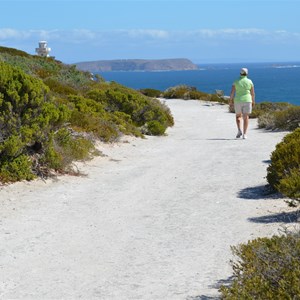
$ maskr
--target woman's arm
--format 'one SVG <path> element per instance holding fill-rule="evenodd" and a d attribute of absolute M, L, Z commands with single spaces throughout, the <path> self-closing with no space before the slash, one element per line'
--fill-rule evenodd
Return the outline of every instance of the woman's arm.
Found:
<path fill-rule="evenodd" d="M 232 85 L 230 96 L 229 104 L 232 105 L 233 103 L 233 101 L 235 93 L 236 90 L 234 85 Z"/>
<path fill-rule="evenodd" d="M 250 91 L 252 98 L 252 104 L 254 107 L 255 103 L 255 94 L 254 87 L 253 85 Z"/>

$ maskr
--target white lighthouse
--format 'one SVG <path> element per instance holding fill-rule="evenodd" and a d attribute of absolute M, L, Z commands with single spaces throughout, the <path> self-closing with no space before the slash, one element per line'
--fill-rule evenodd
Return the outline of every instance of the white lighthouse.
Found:
<path fill-rule="evenodd" d="M 47 42 L 45 41 L 41 41 L 39 42 L 39 46 L 40 47 L 36 48 L 36 52 L 39 56 L 44 57 L 49 57 L 49 54 L 51 50 L 52 49 L 47 47 Z"/>

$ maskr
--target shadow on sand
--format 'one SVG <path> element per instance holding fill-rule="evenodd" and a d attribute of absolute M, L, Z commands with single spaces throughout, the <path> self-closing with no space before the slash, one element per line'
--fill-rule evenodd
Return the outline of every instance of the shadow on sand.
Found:
<path fill-rule="evenodd" d="M 287 224 L 292 223 L 296 223 L 300 221 L 300 211 L 298 210 L 299 211 L 287 212 L 283 212 L 269 215 L 263 216 L 258 217 L 248 218 L 249 221 L 255 223 L 262 223 L 266 224 L 273 223 L 283 223 Z"/>
<path fill-rule="evenodd" d="M 226 141 L 239 140 L 235 138 L 210 138 L 205 140 L 216 141 Z"/>
<path fill-rule="evenodd" d="M 251 200 L 274 199 L 274 200 L 279 199 L 283 199 L 283 196 L 279 193 L 273 193 L 268 185 L 261 185 L 263 186 L 250 187 L 242 190 L 238 193 L 238 197 L 242 199 Z M 300 212 L 298 209 L 297 211 L 287 212 L 281 212 L 274 214 L 262 216 L 258 217 L 248 218 L 249 221 L 255 223 L 262 223 L 266 224 L 273 223 L 287 223 L 285 224 L 300 222 Z"/>
<path fill-rule="evenodd" d="M 233 279 L 233 276 L 230 277 L 226 279 L 222 279 L 217 281 L 212 285 L 208 287 L 215 289 L 216 289 L 220 290 L 218 289 L 222 286 L 228 286 L 232 283 Z M 204 295 L 200 295 L 198 296 L 193 297 L 189 297 L 185 300 L 219 300 L 220 298 L 220 296 L 212 296 Z"/>
<path fill-rule="evenodd" d="M 251 200 L 270 199 L 281 199 L 282 197 L 282 195 L 278 193 L 274 193 L 271 189 L 269 185 L 260 185 L 262 186 L 258 186 L 246 188 L 242 190 L 238 193 L 238 197 L 242 199 Z"/>

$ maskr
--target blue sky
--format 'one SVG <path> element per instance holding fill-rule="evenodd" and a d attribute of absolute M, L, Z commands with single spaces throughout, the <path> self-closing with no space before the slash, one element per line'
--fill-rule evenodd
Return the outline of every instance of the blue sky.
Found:
<path fill-rule="evenodd" d="M 139 58 L 152 59 L 175 58 L 187 58 L 196 63 L 267 62 L 300 61 L 300 24 L 299 20 L 300 0 L 236 0 L 232 1 L 222 0 L 106 0 L 37 0 L 33 1 L 19 0 L 0 0 L 1 13 L 0 26 L 0 45 L 19 49 L 33 55 L 40 40 L 46 40 L 51 48 L 51 55 L 65 63 L 113 59 L 135 59 Z"/>

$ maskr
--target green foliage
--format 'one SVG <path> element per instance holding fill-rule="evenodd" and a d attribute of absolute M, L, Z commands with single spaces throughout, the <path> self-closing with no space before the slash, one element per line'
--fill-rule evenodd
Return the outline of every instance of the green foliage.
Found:
<path fill-rule="evenodd" d="M 292 106 L 294 107 L 290 107 L 285 110 L 274 113 L 275 117 L 275 128 L 278 128 L 284 130 L 289 130 L 291 131 L 299 127 L 300 127 L 300 106 Z"/>
<path fill-rule="evenodd" d="M 56 104 L 47 97 L 49 90 L 42 81 L 26 74 L 18 68 L 14 68 L 7 64 L 0 62 L 0 133 L 1 137 L 0 150 L 0 177 L 2 181 L 13 181 L 25 179 L 28 180 L 34 178 L 34 174 L 33 170 L 29 171 L 31 166 L 30 161 L 30 153 L 32 150 L 31 146 L 37 143 L 45 143 L 50 133 L 60 127 L 68 118 L 70 114 L 67 108 L 63 105 Z M 19 165 L 20 171 L 15 170 Z"/>
<path fill-rule="evenodd" d="M 31 180 L 35 178 L 35 176 L 32 171 L 32 163 L 28 156 L 24 154 L 21 155 L 13 158 L 9 160 L 4 160 L 2 159 L 0 163 L 0 181 L 3 183 L 10 182 L 14 182 L 24 180 Z"/>
<path fill-rule="evenodd" d="M 258 118 L 258 124 L 259 128 L 271 129 L 272 130 L 278 129 L 283 130 L 293 130 L 299 127 L 300 121 L 300 107 L 286 103 L 285 102 L 281 103 L 262 102 L 255 105 L 252 114 L 249 116 L 253 118 Z"/>
<path fill-rule="evenodd" d="M 4 47 L 0 46 L 0 53 L 4 54 L 5 53 L 13 56 L 22 57 L 29 57 L 31 56 L 27 53 L 23 51 L 17 49 Z"/>
<path fill-rule="evenodd" d="M 168 126 L 173 126 L 174 120 L 169 109 L 165 104 L 160 102 L 159 100 L 147 97 L 136 91 L 121 86 L 116 83 L 110 84 L 112 85 L 102 84 L 96 89 L 92 90 L 86 95 L 98 103 L 102 104 L 105 111 L 113 113 L 120 112 L 126 115 L 128 121 L 138 127 L 143 127 L 148 121 L 157 121 L 163 126 L 165 131 Z"/>
<path fill-rule="evenodd" d="M 159 122 L 154 120 L 155 121 L 150 121 L 146 123 L 143 129 L 143 132 L 148 135 L 163 135 L 165 132 L 166 128 Z"/>
<path fill-rule="evenodd" d="M 285 110 L 292 105 L 286 102 L 262 102 L 260 103 L 256 103 L 254 107 L 251 115 L 253 118 L 257 118 L 267 112 L 267 113 Z"/>
<path fill-rule="evenodd" d="M 140 92 L 144 95 L 150 97 L 157 98 L 161 96 L 162 94 L 163 93 L 159 90 L 147 88 L 143 89 L 141 89 Z"/>
<path fill-rule="evenodd" d="M 234 278 L 230 286 L 222 286 L 220 289 L 222 295 L 221 299 L 232 300 L 264 299 L 265 300 L 300 299 L 300 232 L 296 233 L 289 233 L 279 236 L 274 236 L 271 238 L 259 238 L 237 247 L 232 247 L 232 251 L 238 259 L 232 263 L 234 274 Z"/>
<path fill-rule="evenodd" d="M 267 180 L 271 187 L 292 199 L 290 202 L 291 205 L 295 204 L 295 201 L 300 201 L 300 127 L 293 132 L 285 136 L 282 142 L 276 145 L 276 149 L 272 152 L 271 157 L 271 163 L 267 169 Z"/>
<path fill-rule="evenodd" d="M 73 161 L 86 160 L 92 158 L 92 154 L 96 154 L 95 153 L 94 145 L 92 141 L 78 134 L 74 135 L 71 131 L 65 128 L 61 128 L 61 129 L 51 135 L 48 140 L 46 150 L 43 155 L 41 159 L 42 165 L 47 167 L 47 169 L 53 169 L 56 171 L 64 172 L 66 171 L 71 172 L 73 171 L 71 167 Z"/>
<path fill-rule="evenodd" d="M 197 100 L 201 100 L 215 102 L 224 103 L 228 103 L 228 99 L 227 101 L 224 97 L 213 94 L 205 93 L 196 89 L 195 87 L 185 86 L 187 85 L 179 85 L 177 86 L 168 88 L 163 94 L 163 97 L 167 99 L 172 99 Z"/>
<path fill-rule="evenodd" d="M 288 197 L 293 200 L 289 200 L 290 205 L 295 206 L 296 204 L 295 200 L 296 201 L 300 202 L 300 173 L 299 168 L 297 169 L 293 169 L 291 170 L 289 175 L 281 179 L 279 184 L 278 186 L 278 190 L 284 195 Z"/>
<path fill-rule="evenodd" d="M 70 86 L 64 84 L 56 78 L 50 77 L 45 79 L 44 78 L 44 83 L 49 87 L 52 92 L 65 95 L 74 95 L 78 94 L 77 90 Z"/>
<path fill-rule="evenodd" d="M 191 99 L 190 94 L 194 91 L 195 93 L 196 89 L 197 88 L 187 86 L 185 85 L 179 85 L 177 86 L 171 87 L 167 89 L 167 90 L 163 92 L 163 97 L 167 99 L 183 99 L 187 100 Z"/>

